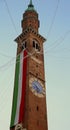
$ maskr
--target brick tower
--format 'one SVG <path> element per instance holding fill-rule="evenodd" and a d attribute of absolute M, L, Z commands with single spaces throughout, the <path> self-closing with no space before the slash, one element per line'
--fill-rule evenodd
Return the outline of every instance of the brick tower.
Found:
<path fill-rule="evenodd" d="M 47 116 L 46 99 L 46 88 L 45 83 L 44 64 L 44 60 L 43 47 L 43 43 L 44 43 L 46 39 L 42 36 L 39 33 L 39 29 L 40 23 L 38 19 L 38 14 L 36 10 L 35 10 L 31 0 L 30 1 L 30 2 L 27 9 L 25 11 L 23 15 L 23 18 L 21 23 L 22 27 L 22 32 L 15 40 L 17 43 L 17 48 L 16 67 L 15 71 L 14 90 L 13 95 L 12 112 L 11 117 L 10 130 L 48 130 L 47 120 Z"/>

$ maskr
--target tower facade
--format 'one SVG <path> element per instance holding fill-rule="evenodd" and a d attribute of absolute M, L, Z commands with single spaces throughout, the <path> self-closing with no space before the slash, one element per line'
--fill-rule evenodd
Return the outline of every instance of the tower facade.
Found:
<path fill-rule="evenodd" d="M 15 71 L 14 90 L 13 95 L 12 112 L 11 117 L 10 130 L 48 130 L 47 119 L 47 113 L 46 96 L 46 88 L 45 83 L 44 64 L 44 60 L 43 47 L 43 43 L 44 43 L 46 39 L 42 36 L 39 33 L 39 29 L 40 23 L 38 19 L 38 14 L 36 10 L 35 10 L 31 0 L 30 1 L 30 2 L 27 9 L 25 10 L 21 24 L 22 28 L 22 32 L 15 40 L 17 43 L 17 48 L 16 67 Z"/>

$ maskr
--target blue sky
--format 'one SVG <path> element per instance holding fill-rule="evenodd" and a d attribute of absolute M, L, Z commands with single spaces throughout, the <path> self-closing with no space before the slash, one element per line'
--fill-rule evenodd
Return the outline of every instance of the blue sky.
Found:
<path fill-rule="evenodd" d="M 47 98 L 48 119 L 48 124 L 49 130 L 63 130 L 70 129 L 70 1 L 68 0 L 52 0 L 44 0 L 46 1 L 40 0 L 42 1 L 37 0 L 33 0 L 33 4 L 35 5 L 35 8 L 39 14 L 40 26 L 39 33 L 44 36 L 47 40 L 44 44 L 45 62 L 45 73 Z M 14 82 L 15 65 L 16 49 L 16 44 L 14 40 L 21 32 L 22 31 L 21 26 L 22 15 L 26 8 L 29 3 L 29 0 L 13 1 L 15 0 L 9 1 L 11 0 L 0 0 L 0 51 L 0 129 L 5 129 L 9 130 L 10 118 L 11 112 L 12 98 Z M 7 4 L 9 6 L 6 6 L 6 2 Z"/>

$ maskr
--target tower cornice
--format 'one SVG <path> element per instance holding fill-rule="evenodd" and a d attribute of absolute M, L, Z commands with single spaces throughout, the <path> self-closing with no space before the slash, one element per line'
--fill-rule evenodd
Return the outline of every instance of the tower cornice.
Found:
<path fill-rule="evenodd" d="M 28 36 L 29 38 L 31 34 L 32 35 L 34 36 L 32 37 L 36 37 L 39 41 L 40 39 L 42 43 L 46 41 L 47 39 L 46 40 L 43 36 L 31 29 L 27 29 L 29 30 L 26 30 L 23 32 L 14 40 L 15 42 L 20 44 L 23 40 L 24 39 Z"/>

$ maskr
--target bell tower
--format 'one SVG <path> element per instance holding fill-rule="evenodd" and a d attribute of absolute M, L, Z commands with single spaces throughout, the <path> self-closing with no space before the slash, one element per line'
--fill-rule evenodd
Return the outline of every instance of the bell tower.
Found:
<path fill-rule="evenodd" d="M 46 89 L 45 80 L 44 63 L 43 44 L 46 40 L 44 37 L 39 34 L 39 29 L 40 23 L 38 19 L 38 14 L 36 10 L 34 9 L 34 5 L 32 4 L 32 0 L 30 0 L 30 2 L 27 9 L 25 10 L 21 23 L 22 28 L 22 32 L 15 40 L 17 43 L 17 47 L 16 66 L 15 73 L 14 88 L 13 95 L 12 110 L 11 117 L 10 130 L 48 130 L 47 118 L 47 114 Z"/>

